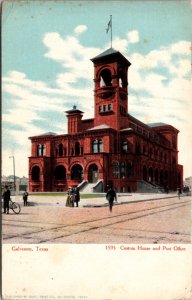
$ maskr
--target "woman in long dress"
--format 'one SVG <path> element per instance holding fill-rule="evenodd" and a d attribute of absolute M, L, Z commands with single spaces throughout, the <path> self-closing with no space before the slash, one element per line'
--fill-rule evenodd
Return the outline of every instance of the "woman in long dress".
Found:
<path fill-rule="evenodd" d="M 71 207 L 72 206 L 71 203 L 71 190 L 69 187 L 67 194 L 66 205 L 67 207 Z"/>
<path fill-rule="evenodd" d="M 74 196 L 75 198 L 74 190 L 71 188 L 69 188 L 67 193 L 68 195 L 67 194 L 66 206 L 69 207 L 74 207 Z"/>

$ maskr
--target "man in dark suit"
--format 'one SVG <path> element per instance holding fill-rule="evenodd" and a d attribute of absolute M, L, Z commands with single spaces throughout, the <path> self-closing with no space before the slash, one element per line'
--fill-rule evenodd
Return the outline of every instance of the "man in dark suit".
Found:
<path fill-rule="evenodd" d="M 75 197 L 74 202 L 76 203 L 76 207 L 78 207 L 78 204 L 80 200 L 80 195 L 79 190 L 80 189 L 76 188 L 74 194 L 75 192 Z"/>
<path fill-rule="evenodd" d="M 9 191 L 7 184 L 5 187 L 5 190 L 3 194 L 4 206 L 4 213 L 8 212 L 6 213 L 9 214 L 9 208 L 10 194 L 11 196 L 10 189 Z"/>
<path fill-rule="evenodd" d="M 110 187 L 107 192 L 106 197 L 109 203 L 109 209 L 111 213 L 112 211 L 112 209 L 114 200 L 118 201 L 117 200 L 117 198 L 115 190 L 114 191 L 113 187 Z"/>

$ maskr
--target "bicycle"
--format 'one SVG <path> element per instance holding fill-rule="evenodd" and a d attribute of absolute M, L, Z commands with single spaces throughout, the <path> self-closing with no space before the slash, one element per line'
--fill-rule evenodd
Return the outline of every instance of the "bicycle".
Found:
<path fill-rule="evenodd" d="M 15 214 L 19 214 L 21 210 L 20 204 L 16 202 L 13 202 L 10 198 L 9 203 L 9 209 L 11 209 Z M 2 208 L 3 210 L 3 205 Z"/>

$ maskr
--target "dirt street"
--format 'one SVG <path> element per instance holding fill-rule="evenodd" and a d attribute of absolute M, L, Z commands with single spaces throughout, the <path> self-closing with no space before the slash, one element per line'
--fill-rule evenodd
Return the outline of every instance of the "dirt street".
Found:
<path fill-rule="evenodd" d="M 2 215 L 2 223 L 3 243 L 31 243 L 35 244 L 44 243 L 129 243 L 147 243 L 149 244 L 154 243 L 158 244 L 165 243 L 191 243 L 191 197 L 174 198 L 123 204 L 114 206 L 111 214 L 107 206 L 70 208 L 65 206 L 59 199 L 52 204 L 40 204 L 26 207 L 22 206 L 20 215 L 15 215 L 11 210 L 9 215 Z"/>

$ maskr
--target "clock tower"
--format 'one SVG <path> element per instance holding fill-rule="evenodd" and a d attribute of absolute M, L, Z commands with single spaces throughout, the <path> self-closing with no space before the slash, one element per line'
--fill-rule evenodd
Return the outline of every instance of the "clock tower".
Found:
<path fill-rule="evenodd" d="M 95 115 L 94 126 L 105 124 L 114 129 L 119 130 L 128 126 L 128 116 L 127 118 L 128 110 L 128 69 L 131 64 L 120 52 L 113 49 L 114 48 L 109 48 L 109 49 L 100 54 L 92 59 L 91 60 L 94 64 L 94 79 L 95 87 L 94 91 L 95 103 Z"/>

